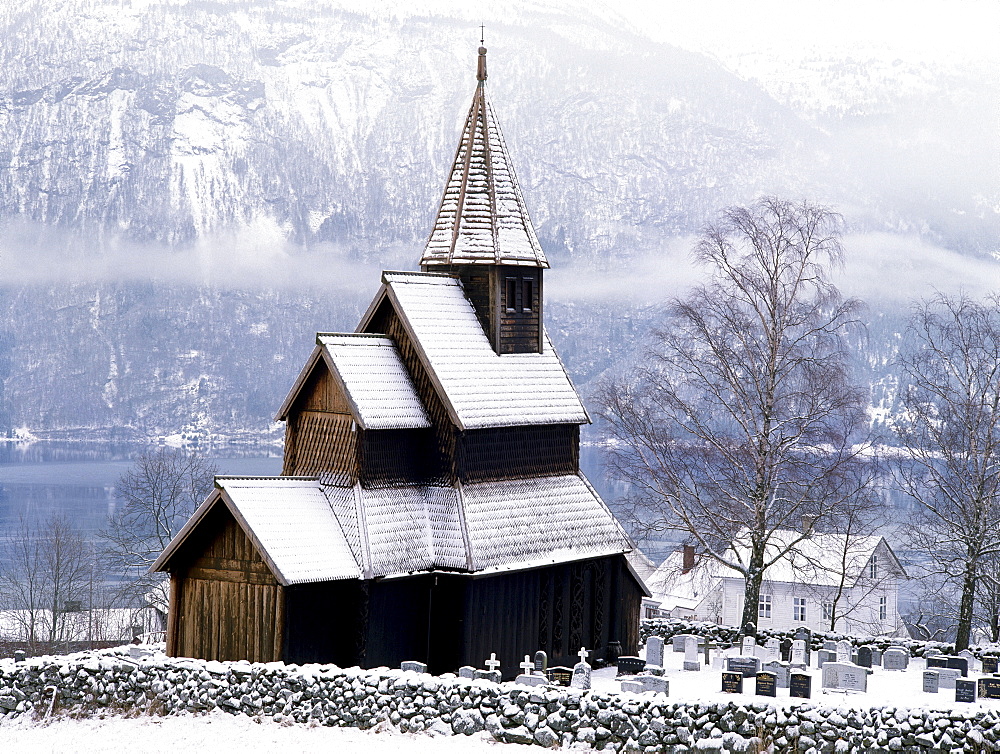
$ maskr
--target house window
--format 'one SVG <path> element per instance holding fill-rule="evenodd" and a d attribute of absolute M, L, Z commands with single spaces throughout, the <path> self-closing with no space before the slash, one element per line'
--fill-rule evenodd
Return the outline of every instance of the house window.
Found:
<path fill-rule="evenodd" d="M 833 619 L 834 609 L 834 605 L 832 601 L 824 601 L 822 604 L 822 615 L 824 621 L 829 621 Z"/>
<path fill-rule="evenodd" d="M 761 618 L 771 618 L 772 600 L 771 595 L 765 594 L 759 594 L 758 615 Z"/>
<path fill-rule="evenodd" d="M 887 597 L 883 596 L 879 600 L 879 620 L 887 620 Z"/>
<path fill-rule="evenodd" d="M 522 280 L 522 311 L 529 312 L 533 310 L 533 296 L 534 290 L 533 279 L 527 278 Z"/>
<path fill-rule="evenodd" d="M 806 598 L 795 597 L 793 604 L 793 620 L 798 623 L 805 623 L 807 619 L 806 614 Z"/>
<path fill-rule="evenodd" d="M 506 311 L 511 312 L 516 311 L 517 278 L 509 277 L 505 281 L 505 307 Z"/>
<path fill-rule="evenodd" d="M 877 555 L 873 555 L 870 561 L 869 566 L 869 575 L 871 579 L 878 579 L 878 562 Z"/>

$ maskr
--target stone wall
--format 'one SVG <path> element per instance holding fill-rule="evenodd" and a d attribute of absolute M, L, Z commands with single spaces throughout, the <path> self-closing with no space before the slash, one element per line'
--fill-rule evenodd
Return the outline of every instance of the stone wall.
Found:
<path fill-rule="evenodd" d="M 15 664 L 12 660 L 0 660 L 0 714 L 90 714 L 104 711 L 168 713 L 219 709 L 235 714 L 268 716 L 280 721 L 369 728 L 386 721 L 404 731 L 470 735 L 484 730 L 498 741 L 628 752 L 753 751 L 767 750 L 811 752 L 930 750 L 1000 751 L 1000 710 L 972 707 L 956 711 L 881 707 L 847 711 L 804 704 L 783 710 L 763 703 L 684 703 L 659 694 L 630 695 L 475 681 L 392 670 L 342 669 L 332 666 L 204 662 L 155 656 L 136 659 L 125 648 L 65 657 L 42 657 Z"/>

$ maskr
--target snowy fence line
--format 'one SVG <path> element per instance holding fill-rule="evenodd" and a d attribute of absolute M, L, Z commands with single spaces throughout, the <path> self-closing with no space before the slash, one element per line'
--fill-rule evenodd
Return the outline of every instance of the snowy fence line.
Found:
<path fill-rule="evenodd" d="M 671 618 L 642 619 L 640 627 L 640 641 L 644 642 L 650 636 L 658 636 L 667 641 L 676 635 L 685 634 L 699 635 L 725 645 L 733 645 L 740 641 L 740 630 L 706 621 L 695 621 Z M 857 647 L 865 645 L 875 647 L 883 651 L 892 644 L 909 650 L 911 656 L 922 657 L 927 649 L 935 649 L 945 654 L 954 654 L 955 647 L 953 643 L 882 637 L 864 638 L 833 632 L 813 631 L 811 635 L 811 649 L 820 650 L 824 642 L 845 640 Z M 794 632 L 762 628 L 757 631 L 758 640 L 762 642 L 772 638 L 793 640 Z M 1000 656 L 1000 647 L 992 645 L 986 648 L 974 647 L 969 649 L 976 657 L 989 656 Z"/>
<path fill-rule="evenodd" d="M 8 714 L 63 712 L 86 715 L 101 710 L 171 712 L 219 709 L 235 714 L 270 716 L 279 721 L 368 728 L 386 722 L 408 732 L 430 731 L 447 734 L 472 734 L 484 730 L 500 741 L 538 744 L 547 747 L 583 745 L 597 750 L 672 754 L 693 751 L 787 751 L 810 752 L 930 750 L 1000 751 L 1000 710 L 937 710 L 884 707 L 849 711 L 804 705 L 784 709 L 765 704 L 675 702 L 661 694 L 629 695 L 546 687 L 527 687 L 382 669 L 368 671 L 331 666 L 206 662 L 157 656 L 134 661 L 124 648 L 68 657 L 41 657 L 17 664 L 9 660 L 0 661 L 0 712 Z"/>

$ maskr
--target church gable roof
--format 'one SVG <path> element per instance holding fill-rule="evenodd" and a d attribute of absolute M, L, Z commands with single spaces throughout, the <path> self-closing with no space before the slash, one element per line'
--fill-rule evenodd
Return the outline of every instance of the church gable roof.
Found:
<path fill-rule="evenodd" d="M 151 570 L 163 570 L 213 504 L 227 504 L 282 585 L 330 580 L 389 577 L 437 569 L 488 574 L 625 553 L 633 546 L 609 510 L 581 475 L 567 475 L 467 484 L 459 487 L 420 485 L 367 489 L 360 485 L 340 486 L 315 477 L 217 477 L 217 488 L 162 553 Z"/>
<path fill-rule="evenodd" d="M 163 569 L 214 505 L 225 504 L 241 526 L 280 583 L 286 586 L 304 583 L 360 578 L 361 570 L 337 517 L 315 479 L 296 477 L 236 477 L 216 476 L 217 488 L 195 512 L 150 568 L 151 572 Z"/>
<path fill-rule="evenodd" d="M 395 309 L 413 342 L 421 361 L 454 423 L 462 430 L 492 427 L 559 423 L 582 424 L 590 420 L 577 392 L 546 334 L 542 353 L 497 354 L 493 349 L 459 280 L 450 275 L 422 273 L 386 272 L 383 276 L 383 287 L 359 326 L 359 332 L 366 328 L 382 302 L 387 298 Z"/>
<path fill-rule="evenodd" d="M 465 124 L 431 234 L 421 259 L 421 265 L 486 264 L 525 265 L 547 268 L 548 264 L 531 223 L 495 113 L 486 96 L 485 85 L 485 48 L 480 48 L 480 79 Z"/>
<path fill-rule="evenodd" d="M 321 359 L 330 371 L 347 400 L 354 420 L 364 429 L 414 429 L 431 427 L 430 420 L 392 340 L 386 336 L 375 334 L 359 334 L 318 333 L 316 349 L 280 408 L 276 418 L 282 420 L 286 419 L 296 399 Z"/>

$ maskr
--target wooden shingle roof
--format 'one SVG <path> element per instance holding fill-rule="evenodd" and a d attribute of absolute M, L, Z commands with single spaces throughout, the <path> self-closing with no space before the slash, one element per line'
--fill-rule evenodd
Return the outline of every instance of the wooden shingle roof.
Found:
<path fill-rule="evenodd" d="M 480 77 L 464 127 L 431 234 L 420 261 L 421 265 L 485 264 L 526 265 L 545 268 L 549 266 L 531 223 L 497 118 L 486 96 L 485 77 L 485 48 L 480 48 Z"/>

